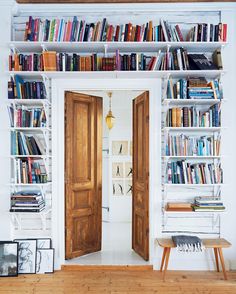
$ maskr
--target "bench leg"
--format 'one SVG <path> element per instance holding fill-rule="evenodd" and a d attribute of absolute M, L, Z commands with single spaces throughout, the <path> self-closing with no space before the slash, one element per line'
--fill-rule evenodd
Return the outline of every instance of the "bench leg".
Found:
<path fill-rule="evenodd" d="M 215 257 L 216 265 L 217 272 L 219 272 L 219 264 L 218 253 L 217 248 L 212 248 L 214 249 L 214 253 Z"/>
<path fill-rule="evenodd" d="M 163 268 L 166 255 L 167 248 L 165 247 L 164 246 L 163 252 L 161 264 L 160 268 L 160 272 L 162 272 Z"/>
<path fill-rule="evenodd" d="M 165 277 L 168 266 L 169 259 L 171 248 L 167 248 L 166 251 L 165 265 L 163 275 L 163 281 L 165 281 Z"/>
<path fill-rule="evenodd" d="M 227 277 L 225 268 L 224 259 L 223 255 L 222 248 L 218 248 L 218 251 L 221 263 L 223 273 L 225 281 L 226 279 L 227 281 Z"/>

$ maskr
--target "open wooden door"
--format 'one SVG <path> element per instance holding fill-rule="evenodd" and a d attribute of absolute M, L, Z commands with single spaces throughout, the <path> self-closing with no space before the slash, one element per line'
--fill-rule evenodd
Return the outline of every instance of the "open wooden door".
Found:
<path fill-rule="evenodd" d="M 134 251 L 146 260 L 149 260 L 149 93 L 145 92 L 133 100 L 133 188 L 132 195 L 133 193 L 132 210 L 132 247 Z"/>
<path fill-rule="evenodd" d="M 66 246 L 66 259 L 70 259 L 101 250 L 101 238 L 102 186 L 102 98 L 73 92 L 66 92 L 65 99 L 65 220 L 66 230 L 65 234 Z"/>

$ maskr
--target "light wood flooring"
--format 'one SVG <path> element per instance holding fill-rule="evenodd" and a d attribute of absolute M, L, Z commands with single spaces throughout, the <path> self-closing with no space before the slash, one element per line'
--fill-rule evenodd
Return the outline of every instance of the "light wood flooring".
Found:
<path fill-rule="evenodd" d="M 35 294 L 41 293 L 58 294 L 64 293 L 69 294 L 77 293 L 78 294 L 88 293 L 101 294 L 113 293 L 142 294 L 150 293 L 167 294 L 236 294 L 236 272 L 228 272 L 228 281 L 223 280 L 222 273 L 211 272 L 175 271 L 171 271 L 167 272 L 166 281 L 162 282 L 162 277 L 159 271 L 154 271 L 148 266 L 145 270 L 141 267 L 132 268 L 116 267 L 114 269 L 103 267 L 102 269 L 98 267 L 93 267 L 75 268 L 71 266 L 61 271 L 57 271 L 53 274 L 37 275 L 22 275 L 12 278 L 0 278 L 0 292 L 5 294 L 12 293 L 20 294 L 22 293 L 26 294 L 30 293 Z"/>

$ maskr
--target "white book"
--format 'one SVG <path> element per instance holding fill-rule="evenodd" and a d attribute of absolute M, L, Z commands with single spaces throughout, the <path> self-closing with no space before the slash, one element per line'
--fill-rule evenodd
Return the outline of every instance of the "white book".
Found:
<path fill-rule="evenodd" d="M 162 19 L 160 21 L 162 28 L 165 40 L 165 41 L 169 41 L 168 34 L 167 33 L 165 21 Z"/>
<path fill-rule="evenodd" d="M 46 152 L 45 147 L 41 140 L 40 140 L 38 136 L 34 136 L 34 138 L 39 149 L 42 155 L 45 155 Z"/>
<path fill-rule="evenodd" d="M 177 52 L 177 58 L 180 71 L 181 70 L 183 70 L 183 67 L 181 55 L 181 51 L 178 47 Z"/>
<path fill-rule="evenodd" d="M 207 42 L 210 42 L 210 27 L 211 27 L 209 22 L 207 25 Z"/>

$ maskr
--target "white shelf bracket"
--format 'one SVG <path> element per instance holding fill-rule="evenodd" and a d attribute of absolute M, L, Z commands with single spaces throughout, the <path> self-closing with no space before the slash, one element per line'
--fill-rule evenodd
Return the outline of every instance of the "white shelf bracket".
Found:
<path fill-rule="evenodd" d="M 14 53 L 12 54 L 20 53 L 20 51 L 16 48 L 14 44 L 10 44 L 10 50 Z"/>
<path fill-rule="evenodd" d="M 42 230 L 46 231 L 46 214 L 44 213 L 40 213 L 40 216 L 42 224 Z"/>
<path fill-rule="evenodd" d="M 48 51 L 45 45 L 46 44 L 41 44 L 42 51 L 45 52 L 43 51 Z"/>
<path fill-rule="evenodd" d="M 212 221 L 212 229 L 214 229 L 217 225 L 218 222 L 219 224 L 220 216 L 219 214 L 213 214 Z"/>
<path fill-rule="evenodd" d="M 109 44 L 104 44 L 104 53 L 105 57 L 107 57 L 108 45 Z"/>

